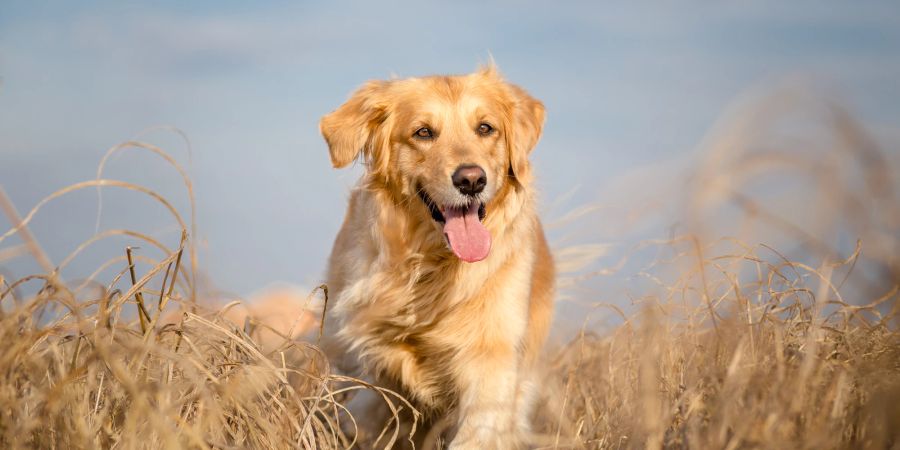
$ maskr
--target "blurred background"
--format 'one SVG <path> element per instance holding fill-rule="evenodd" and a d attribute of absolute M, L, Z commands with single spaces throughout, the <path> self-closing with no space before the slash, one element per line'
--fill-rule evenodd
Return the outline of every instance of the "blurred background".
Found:
<path fill-rule="evenodd" d="M 332 241 L 343 218 L 347 193 L 362 169 L 333 170 L 317 126 L 319 118 L 342 103 L 354 89 L 368 79 L 469 72 L 493 57 L 507 79 L 526 88 L 545 103 L 548 113 L 544 135 L 533 156 L 545 221 L 567 274 L 606 274 L 643 240 L 690 231 L 772 245 L 814 261 L 848 257 L 863 237 L 876 279 L 897 279 L 897 147 L 900 129 L 900 7 L 894 2 L 793 1 L 789 2 L 562 2 L 235 2 L 227 1 L 81 2 L 4 0 L 0 5 L 0 184 L 23 215 L 44 197 L 72 183 L 96 178 L 99 161 L 111 147 L 134 138 L 159 146 L 183 164 L 196 194 L 198 262 L 211 287 L 243 297 L 278 282 L 309 288 L 320 284 Z M 122 189 L 104 189 L 101 201 L 92 187 L 64 196 L 37 212 L 29 226 L 55 264 L 99 230 L 137 228 L 175 247 L 181 231 L 162 205 Z M 127 150 L 111 156 L 101 177 L 126 180 L 154 189 L 189 217 L 188 192 L 178 172 L 151 152 Z M 66 278 L 86 277 L 129 242 L 119 238 L 91 247 L 63 272 Z M 13 235 L 0 244 L 0 269 L 11 279 L 39 271 Z M 616 287 L 589 286 L 607 293 L 601 300 L 625 306 L 633 301 L 616 281 Z M 760 167 L 790 168 L 788 172 L 769 171 L 757 178 Z M 2 217 L 0 234 L 9 228 Z"/>

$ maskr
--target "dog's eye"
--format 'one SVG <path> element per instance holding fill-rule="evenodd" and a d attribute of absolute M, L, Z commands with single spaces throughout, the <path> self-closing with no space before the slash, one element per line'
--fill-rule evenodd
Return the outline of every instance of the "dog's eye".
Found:
<path fill-rule="evenodd" d="M 484 135 L 488 135 L 494 131 L 492 130 L 494 130 L 492 126 L 486 123 L 481 123 L 483 124 L 480 124 L 477 130 L 479 134 Z"/>
<path fill-rule="evenodd" d="M 433 133 L 431 129 L 427 127 L 423 127 L 419 129 L 414 133 L 414 137 L 422 139 L 429 139 L 433 138 Z"/>

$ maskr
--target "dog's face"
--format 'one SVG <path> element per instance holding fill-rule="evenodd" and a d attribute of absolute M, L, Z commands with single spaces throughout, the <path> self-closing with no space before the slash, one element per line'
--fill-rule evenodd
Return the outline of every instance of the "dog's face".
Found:
<path fill-rule="evenodd" d="M 523 189 L 530 179 L 528 156 L 540 136 L 544 115 L 542 104 L 517 87 L 503 81 L 492 67 L 470 75 L 447 77 L 432 77 L 370 82 L 354 94 L 347 103 L 322 119 L 320 127 L 329 147 L 334 167 L 345 167 L 363 153 L 366 159 L 369 177 L 385 188 L 392 190 L 398 204 L 420 203 L 419 207 L 408 209 L 421 220 L 432 220 L 438 224 L 454 253 L 463 261 L 476 262 L 488 256 L 491 238 L 482 222 L 494 203 L 501 200 L 503 188 Z"/>

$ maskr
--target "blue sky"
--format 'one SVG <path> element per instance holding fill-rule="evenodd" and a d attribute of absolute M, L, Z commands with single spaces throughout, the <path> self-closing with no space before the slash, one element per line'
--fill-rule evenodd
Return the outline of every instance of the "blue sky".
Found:
<path fill-rule="evenodd" d="M 217 287 L 245 295 L 275 280 L 311 285 L 320 279 L 333 237 L 342 219 L 347 192 L 360 170 L 333 171 L 317 127 L 318 120 L 367 79 L 471 71 L 492 55 L 506 77 L 545 102 L 548 112 L 545 134 L 533 156 L 545 205 L 566 196 L 569 205 L 590 202 L 617 178 L 645 167 L 688 159 L 711 126 L 733 100 L 748 89 L 794 75 L 807 76 L 837 92 L 875 133 L 894 134 L 900 121 L 900 7 L 891 2 L 623 2 L 467 2 L 441 3 L 411 2 L 45 2 L 5 0 L 0 8 L 0 183 L 22 211 L 60 186 L 94 177 L 97 163 L 108 148 L 154 125 L 175 125 L 189 136 L 194 154 L 190 170 L 197 196 L 202 264 Z M 94 232 L 97 198 L 93 191 L 81 192 L 49 207 L 35 218 L 34 231 L 57 261 Z M 135 227 L 174 243 L 179 236 L 162 209 L 142 199 L 110 191 L 105 197 L 101 228 Z M 110 163 L 108 176 L 148 185 L 186 207 L 178 176 L 152 156 L 128 152 Z M 142 136 L 187 162 L 184 146 L 175 134 L 155 131 Z M 71 276 L 83 276 L 109 255 L 100 251 L 73 269 Z"/>

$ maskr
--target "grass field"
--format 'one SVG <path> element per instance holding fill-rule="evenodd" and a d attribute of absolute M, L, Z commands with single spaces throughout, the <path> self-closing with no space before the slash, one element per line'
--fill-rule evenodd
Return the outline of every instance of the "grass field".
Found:
<path fill-rule="evenodd" d="M 628 275 L 644 280 L 627 313 L 614 304 L 591 304 L 619 318 L 616 327 L 572 329 L 568 343 L 548 349 L 542 407 L 535 418 L 534 448 L 900 448 L 900 334 L 898 330 L 898 234 L 900 228 L 894 171 L 858 125 L 838 108 L 830 107 L 829 138 L 838 157 L 815 155 L 816 164 L 779 152 L 721 153 L 738 145 L 751 149 L 761 127 L 744 119 L 777 121 L 777 114 L 740 114 L 711 138 L 696 179 L 709 181 L 690 192 L 685 214 L 703 224 L 661 240 L 642 242 L 634 248 L 651 249 L 655 256 Z M 348 448 L 385 448 L 407 439 L 397 421 L 386 422 L 377 442 L 353 443 L 354 419 L 343 406 L 348 393 L 369 389 L 396 411 L 413 408 L 399 394 L 332 373 L 317 346 L 314 326 L 306 340 L 287 339 L 283 327 L 271 332 L 266 346 L 256 342 L 267 325 L 250 319 L 238 325 L 224 318 L 234 304 L 214 308 L 197 285 L 199 272 L 191 223 L 170 208 L 184 236 L 176 246 L 167 246 L 141 231 L 103 231 L 58 265 L 52 264 L 27 228 L 44 201 L 22 217 L 0 190 L 0 203 L 13 227 L 0 237 L 0 260 L 31 257 L 44 266 L 44 272 L 18 279 L 0 279 L 0 448 Z M 810 226 L 786 218 L 735 183 L 775 171 L 793 178 L 828 179 L 811 192 L 828 198 L 828 215 L 811 218 L 812 223 L 843 221 L 857 244 L 846 249 L 824 239 Z M 102 268 L 114 270 L 109 279 L 64 280 L 58 273 L 88 245 L 115 235 L 164 255 L 156 259 L 123 248 Z M 741 211 L 739 222 L 774 226 L 803 250 L 798 261 L 741 228 L 719 234 L 704 214 L 716 214 L 708 204 L 728 204 Z M 86 188 L 127 189 L 169 205 L 145 187 L 99 177 L 54 193 L 46 201 Z M 174 159 L 150 144 L 130 143 L 110 152 L 128 149 L 155 152 L 181 170 Z M 580 275 L 584 280 L 626 270 L 619 266 Z M 310 305 L 320 305 L 328 291 L 324 287 L 310 293 Z M 849 184 L 835 181 L 851 166 L 857 173 Z M 16 235 L 22 245 L 6 245 Z"/>

